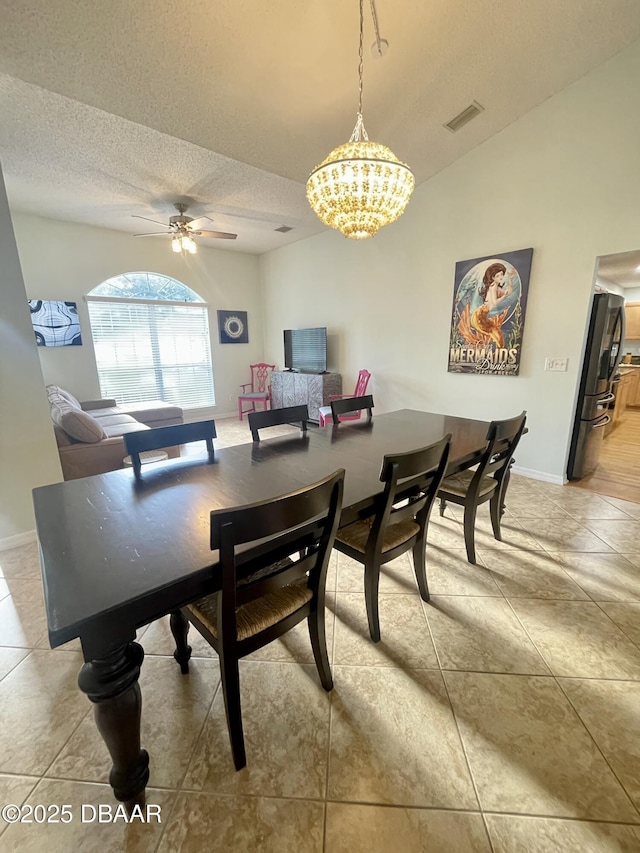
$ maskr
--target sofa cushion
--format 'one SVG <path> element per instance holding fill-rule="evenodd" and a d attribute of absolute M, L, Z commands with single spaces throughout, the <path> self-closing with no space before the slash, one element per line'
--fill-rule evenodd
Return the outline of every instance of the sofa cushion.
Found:
<path fill-rule="evenodd" d="M 61 397 L 71 404 L 75 408 L 80 409 L 81 406 L 78 400 L 69 392 L 64 389 L 54 385 L 48 385 L 46 389 L 50 402 L 52 397 L 60 396 Z"/>
<path fill-rule="evenodd" d="M 127 404 L 123 404 L 118 407 L 120 411 L 132 416 L 142 423 L 154 423 L 160 421 L 171 420 L 182 423 L 183 409 L 178 406 L 158 400 L 153 400 L 149 401 Z"/>
<path fill-rule="evenodd" d="M 89 414 L 75 407 L 60 395 L 50 396 L 51 415 L 55 424 L 76 440 L 87 443 L 96 443 L 108 436 L 98 421 Z"/>
<path fill-rule="evenodd" d="M 149 427 L 139 422 L 133 418 L 127 418 L 127 422 L 121 419 L 119 423 L 104 426 L 107 437 L 111 438 L 116 437 L 120 437 L 128 433 L 149 429 Z"/>

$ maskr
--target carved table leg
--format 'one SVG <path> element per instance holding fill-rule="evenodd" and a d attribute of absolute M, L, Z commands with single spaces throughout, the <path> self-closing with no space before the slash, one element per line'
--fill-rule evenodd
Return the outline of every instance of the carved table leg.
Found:
<path fill-rule="evenodd" d="M 149 755 L 140 745 L 141 694 L 138 680 L 144 653 L 139 643 L 129 642 L 100 659 L 96 659 L 84 664 L 78 678 L 79 687 L 95 705 L 95 716 L 96 724 L 114 762 L 109 777 L 116 799 L 124 803 L 129 813 L 136 804 L 143 807 L 145 800 L 145 789 L 149 776 Z"/>
<path fill-rule="evenodd" d="M 504 476 L 503 486 L 502 493 L 502 502 L 500 508 L 500 516 L 504 515 L 505 509 L 506 508 L 505 499 L 508 487 L 510 480 L 511 473 L 511 469 L 515 462 L 513 457 L 509 462 L 507 469 Z"/>

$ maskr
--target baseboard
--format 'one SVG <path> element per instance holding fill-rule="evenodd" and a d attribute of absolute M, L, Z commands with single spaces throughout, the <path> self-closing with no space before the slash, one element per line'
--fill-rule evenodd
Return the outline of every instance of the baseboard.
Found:
<path fill-rule="evenodd" d="M 37 541 L 36 533 L 36 529 L 2 539 L 0 539 L 0 552 L 31 543 Z"/>
<path fill-rule="evenodd" d="M 564 485 L 567 481 L 566 477 L 559 475 L 555 475 L 545 472 L 526 468 L 514 465 L 512 469 L 512 473 L 524 476 L 533 479 L 552 483 L 560 485 Z"/>

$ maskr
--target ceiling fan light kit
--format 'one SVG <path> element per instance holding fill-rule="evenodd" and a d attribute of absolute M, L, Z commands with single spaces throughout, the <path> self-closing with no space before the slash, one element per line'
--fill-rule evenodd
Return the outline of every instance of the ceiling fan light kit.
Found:
<path fill-rule="evenodd" d="M 362 108 L 363 74 L 363 0 L 360 0 L 359 83 L 359 104 L 355 128 L 348 142 L 335 148 L 312 172 L 308 180 L 306 190 L 308 202 L 321 221 L 352 239 L 363 239 L 375 235 L 381 227 L 398 219 L 404 211 L 415 186 L 415 180 L 410 168 L 396 157 L 390 149 L 383 145 L 369 140 L 363 121 Z M 370 0 L 376 34 L 376 45 L 388 44 L 379 37 L 374 0 Z"/>
<path fill-rule="evenodd" d="M 178 210 L 178 214 L 170 217 L 167 231 L 133 235 L 137 237 L 156 236 L 162 236 L 166 235 L 171 237 L 172 252 L 183 254 L 197 254 L 197 244 L 193 237 L 207 237 L 219 239 L 236 239 L 237 234 L 217 231 L 203 230 L 198 227 L 199 222 L 210 219 L 205 215 L 195 219 L 185 215 L 188 206 L 183 203 L 175 203 L 174 207 Z M 156 220 L 152 220 L 142 216 L 134 215 L 135 218 L 139 218 L 159 224 L 165 224 Z"/>

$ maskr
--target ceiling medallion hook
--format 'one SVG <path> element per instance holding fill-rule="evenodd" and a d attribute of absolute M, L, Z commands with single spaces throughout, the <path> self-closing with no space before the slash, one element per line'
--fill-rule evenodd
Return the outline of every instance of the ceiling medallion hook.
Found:
<path fill-rule="evenodd" d="M 363 0 L 359 0 L 360 19 L 358 76 L 359 80 L 359 98 L 356 125 L 348 142 L 334 149 L 323 162 L 312 171 L 307 183 L 306 193 L 310 206 L 324 223 L 353 239 L 364 239 L 374 235 L 381 227 L 398 219 L 404 211 L 415 185 L 415 179 L 409 167 L 398 159 L 387 146 L 370 141 L 364 127 L 362 106 L 363 96 L 363 43 L 364 25 Z M 370 1 L 376 36 L 376 46 L 383 56 L 383 45 L 388 43 L 379 36 L 375 0 Z"/>

